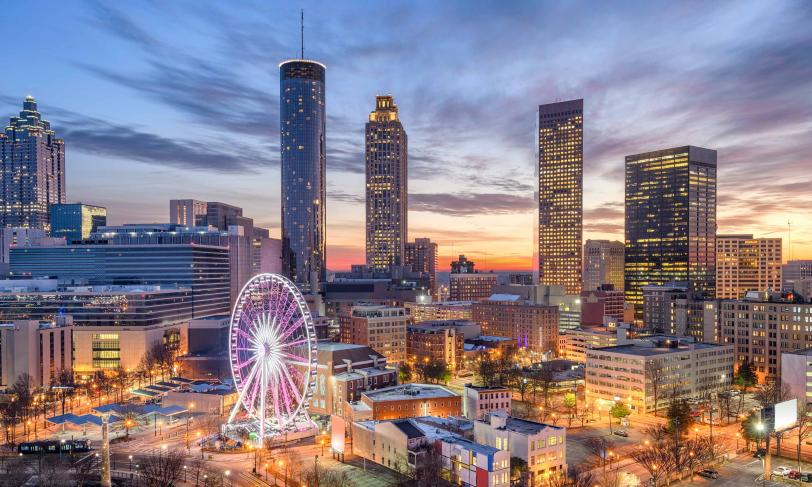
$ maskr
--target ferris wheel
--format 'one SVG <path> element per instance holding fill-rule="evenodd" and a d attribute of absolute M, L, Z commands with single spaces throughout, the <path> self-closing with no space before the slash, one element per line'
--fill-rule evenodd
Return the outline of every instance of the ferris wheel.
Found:
<path fill-rule="evenodd" d="M 307 408 L 313 393 L 317 370 L 317 346 L 313 321 L 303 296 L 291 281 L 282 276 L 274 274 L 260 274 L 249 280 L 240 293 L 231 316 L 229 350 L 232 373 L 239 397 L 230 413 L 228 423 L 233 423 L 238 412 L 243 409 L 251 422 L 256 424 L 260 442 L 271 432 L 291 429 L 300 421 L 308 422 Z"/>

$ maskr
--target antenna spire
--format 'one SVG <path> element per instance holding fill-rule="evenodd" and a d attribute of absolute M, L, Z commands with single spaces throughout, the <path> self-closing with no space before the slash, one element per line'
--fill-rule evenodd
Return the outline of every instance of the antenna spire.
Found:
<path fill-rule="evenodd" d="M 304 59 L 304 18 L 303 9 L 301 9 L 300 12 L 301 18 L 300 16 L 301 37 L 301 59 Z"/>

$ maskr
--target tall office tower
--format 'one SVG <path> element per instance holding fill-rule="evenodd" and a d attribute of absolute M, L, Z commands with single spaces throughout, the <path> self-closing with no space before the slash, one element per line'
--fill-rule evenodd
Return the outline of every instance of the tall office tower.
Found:
<path fill-rule="evenodd" d="M 583 99 L 539 105 L 539 165 L 538 184 L 539 206 L 538 248 L 539 262 L 539 283 L 547 285 L 563 285 L 567 294 L 578 294 L 581 289 L 583 206 Z"/>
<path fill-rule="evenodd" d="M 475 262 L 467 259 L 465 255 L 460 254 L 457 261 L 452 261 L 450 265 L 451 267 L 451 273 L 459 274 L 464 273 L 475 273 Z"/>
<path fill-rule="evenodd" d="M 755 238 L 751 235 L 716 235 L 716 299 L 738 299 L 744 297 L 747 291 L 781 291 L 782 243 L 782 238 Z"/>
<path fill-rule="evenodd" d="M 283 272 L 305 291 L 315 291 L 326 278 L 325 218 L 326 208 L 326 188 L 325 184 L 326 158 L 325 66 L 319 62 L 302 59 L 292 59 L 280 63 L 280 117 L 282 245 Z"/>
<path fill-rule="evenodd" d="M 64 140 L 57 138 L 49 123 L 42 119 L 37 109 L 37 104 L 33 97 L 28 96 L 23 103 L 23 108 L 18 117 L 11 117 L 9 124 L 0 135 L 0 205 L 0 226 L 9 227 L 25 227 L 49 230 L 50 224 L 49 215 L 50 205 L 65 202 L 66 197 L 65 180 L 65 155 Z"/>
<path fill-rule="evenodd" d="M 690 292 L 702 293 L 709 298 L 715 296 L 716 232 L 716 177 L 717 151 L 691 146 L 674 148 L 626 156 L 625 161 L 625 280 L 626 301 L 638 305 L 643 305 L 643 286 L 663 285 L 669 282 L 685 282 Z"/>
<path fill-rule="evenodd" d="M 812 260 L 791 260 L 782 266 L 782 290 L 787 291 L 791 291 L 800 281 L 812 279 Z"/>
<path fill-rule="evenodd" d="M 97 231 L 98 228 L 106 225 L 107 219 L 107 211 L 105 207 L 84 204 L 82 203 L 73 203 L 71 204 L 57 204 L 51 205 L 50 214 L 50 235 L 53 237 L 64 237 L 67 243 L 78 241 L 90 238 L 91 233 Z"/>
<path fill-rule="evenodd" d="M 615 290 L 623 291 L 624 285 L 624 243 L 619 241 L 599 240 L 587 240 L 584 250 L 583 290 L 588 291 L 596 290 L 604 284 L 612 284 Z"/>
<path fill-rule="evenodd" d="M 187 227 L 204 226 L 207 224 L 207 203 L 202 201 L 191 199 L 174 199 L 170 201 L 170 223 L 180 225 Z"/>
<path fill-rule="evenodd" d="M 412 242 L 406 242 L 404 249 L 404 264 L 411 267 L 411 271 L 422 273 L 428 275 L 432 296 L 437 299 L 437 291 L 436 272 L 438 256 L 438 244 L 433 242 L 428 238 L 417 238 Z"/>
<path fill-rule="evenodd" d="M 404 265 L 404 245 L 407 239 L 408 196 L 407 157 L 407 135 L 398 117 L 398 110 L 391 96 L 376 96 L 376 109 L 370 113 L 365 132 L 366 184 L 366 264 L 375 271 L 388 271 L 394 266 Z"/>

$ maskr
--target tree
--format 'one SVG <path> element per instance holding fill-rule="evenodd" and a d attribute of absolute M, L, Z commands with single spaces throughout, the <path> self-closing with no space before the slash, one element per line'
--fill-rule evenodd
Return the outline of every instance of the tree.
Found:
<path fill-rule="evenodd" d="M 528 470 L 528 466 L 526 461 L 518 457 L 511 456 L 510 459 L 510 477 L 512 486 L 523 486 L 527 485 Z"/>
<path fill-rule="evenodd" d="M 668 455 L 664 454 L 664 450 L 652 447 L 638 447 L 630 452 L 629 456 L 645 470 L 650 476 L 653 487 L 657 487 L 658 483 L 663 476 L 667 475 L 671 468 Z"/>
<path fill-rule="evenodd" d="M 111 383 L 115 388 L 117 392 L 118 397 L 118 401 L 123 400 L 123 393 L 125 389 L 129 386 L 130 382 L 130 375 L 127 370 L 119 365 L 114 371 L 111 379 Z"/>
<path fill-rule="evenodd" d="M 792 391 L 789 385 L 782 381 L 776 380 L 767 383 L 755 392 L 755 398 L 762 408 L 766 408 L 787 400 L 792 399 Z"/>
<path fill-rule="evenodd" d="M 346 471 L 342 470 L 321 467 L 315 462 L 313 467 L 306 469 L 301 472 L 301 485 L 310 485 L 322 487 L 354 487 L 355 483 L 349 478 Z"/>
<path fill-rule="evenodd" d="M 534 370 L 531 374 L 531 379 L 536 382 L 536 386 L 542 393 L 545 407 L 549 407 L 549 393 L 554 383 L 554 373 L 551 367 L 542 364 L 540 368 Z"/>
<path fill-rule="evenodd" d="M 741 424 L 740 431 L 747 444 L 748 450 L 750 442 L 755 442 L 757 448 L 758 448 L 765 435 L 765 428 L 761 420 L 759 412 L 751 412 L 745 420 Z"/>
<path fill-rule="evenodd" d="M 584 443 L 585 451 L 591 456 L 594 461 L 594 465 L 598 467 L 602 467 L 603 475 L 603 484 L 607 486 L 607 463 L 610 459 L 614 443 L 605 437 L 588 437 Z"/>
<path fill-rule="evenodd" d="M 668 431 L 671 433 L 676 433 L 679 431 L 687 431 L 693 425 L 694 421 L 692 414 L 691 407 L 685 399 L 672 399 L 667 410 L 668 426 Z"/>
<path fill-rule="evenodd" d="M 159 340 L 154 342 L 147 351 L 146 356 L 148 356 L 147 362 L 150 362 L 158 366 L 163 380 L 165 380 L 167 373 L 171 373 L 173 369 L 177 352 L 174 348 L 165 346 L 162 341 Z"/>
<path fill-rule="evenodd" d="M 573 465 L 566 470 L 562 470 L 555 474 L 550 475 L 549 480 L 549 487 L 592 487 L 597 484 L 597 482 L 594 474 L 588 470 L 575 465 Z"/>
<path fill-rule="evenodd" d="M 740 413 L 741 411 L 744 396 L 750 388 L 755 387 L 758 383 L 758 379 L 755 370 L 755 365 L 748 360 L 746 360 L 740 364 L 734 375 L 733 384 L 740 389 L 742 393 L 739 398 L 738 412 Z"/>
<path fill-rule="evenodd" d="M 398 379 L 400 384 L 411 382 L 413 374 L 412 367 L 406 362 L 400 364 L 398 371 Z"/>
<path fill-rule="evenodd" d="M 646 361 L 645 369 L 646 381 L 651 384 L 654 403 L 654 415 L 657 416 L 658 414 L 660 393 L 663 385 L 666 381 L 665 372 L 662 365 L 662 362 L 654 360 Z"/>
<path fill-rule="evenodd" d="M 801 471 L 801 450 L 803 441 L 811 436 L 812 436 L 812 417 L 809 416 L 810 412 L 806 405 L 806 400 L 803 398 L 798 401 L 798 419 L 797 423 L 798 433 L 797 450 L 796 448 L 797 455 L 798 471 Z"/>
<path fill-rule="evenodd" d="M 129 441 L 129 433 L 130 429 L 141 424 L 141 417 L 139 409 L 132 404 L 126 404 L 121 407 L 120 413 L 121 423 L 125 429 L 125 438 Z"/>
<path fill-rule="evenodd" d="M 566 409 L 568 413 L 569 426 L 571 427 L 573 418 L 577 411 L 577 397 L 575 393 L 571 392 L 564 395 L 563 404 Z"/>
<path fill-rule="evenodd" d="M 615 418 L 619 421 L 631 414 L 630 410 L 626 404 L 621 402 L 615 402 L 610 410 L 610 419 L 609 424 L 610 428 L 610 432 L 612 432 L 612 425 L 611 418 Z"/>
<path fill-rule="evenodd" d="M 141 462 L 141 475 L 144 485 L 148 487 L 172 487 L 180 480 L 182 469 L 184 454 L 179 450 L 172 450 L 167 452 L 149 456 Z"/>
<path fill-rule="evenodd" d="M 481 353 L 476 362 L 475 369 L 475 374 L 482 385 L 488 387 L 496 386 L 498 379 L 498 363 L 487 353 Z"/>

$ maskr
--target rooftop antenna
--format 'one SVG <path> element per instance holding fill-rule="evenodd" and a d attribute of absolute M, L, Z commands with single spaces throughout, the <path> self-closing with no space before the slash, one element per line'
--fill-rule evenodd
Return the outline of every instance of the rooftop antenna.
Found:
<path fill-rule="evenodd" d="M 301 59 L 304 59 L 304 18 L 303 9 L 301 9 L 300 13 L 301 41 Z"/>

